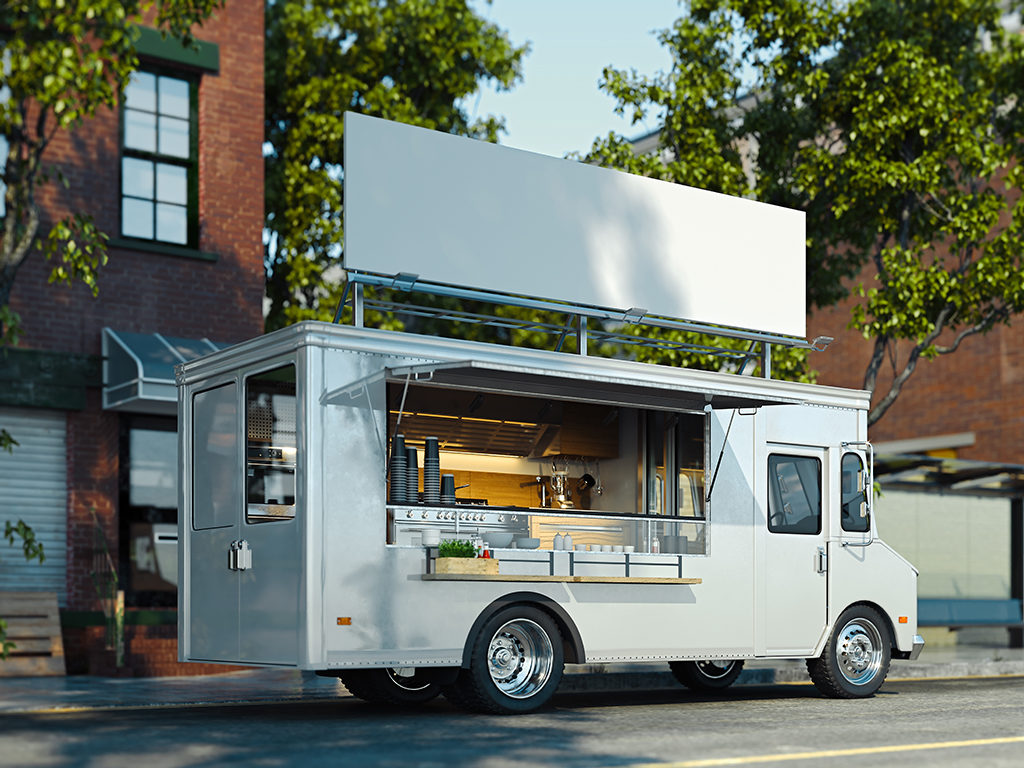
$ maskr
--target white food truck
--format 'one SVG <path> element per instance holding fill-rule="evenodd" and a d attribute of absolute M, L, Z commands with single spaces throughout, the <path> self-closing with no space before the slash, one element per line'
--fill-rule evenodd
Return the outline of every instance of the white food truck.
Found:
<path fill-rule="evenodd" d="M 795 312 L 762 299 L 803 286 L 802 220 L 781 209 L 655 182 L 653 205 L 634 190 L 634 177 L 365 118 L 351 118 L 346 126 L 346 256 L 353 324 L 303 322 L 178 367 L 180 452 L 179 657 L 186 661 L 293 667 L 339 677 L 354 695 L 373 701 L 416 704 L 442 693 L 462 707 L 501 713 L 533 712 L 556 692 L 565 665 L 665 661 L 684 686 L 717 691 L 734 682 L 746 659 L 805 658 L 813 682 L 829 697 L 868 697 L 884 682 L 891 658 L 915 658 L 924 643 L 916 633 L 916 570 L 878 537 L 872 508 L 872 457 L 865 424 L 869 393 L 770 379 L 771 344 L 801 344 L 803 300 Z M 565 313 L 564 328 L 494 312 L 489 322 L 560 334 L 554 349 L 536 349 L 429 335 L 441 319 L 481 323 L 486 315 L 427 303 L 404 309 L 412 333 L 364 327 L 368 310 L 399 309 L 380 298 L 384 287 Z M 529 224 L 496 239 L 486 211 L 454 235 L 444 211 L 454 192 L 440 188 L 428 199 L 388 174 L 432 175 L 447 151 L 471 154 L 474 175 L 503 182 L 498 205 L 535 204 Z M 587 354 L 615 340 L 643 343 L 635 325 L 688 330 L 694 316 L 752 344 L 715 373 Z M 690 283 L 692 250 L 657 251 L 682 226 L 687 244 L 714 227 L 718 267 L 732 273 L 725 288 L 672 295 L 664 275 Z M 757 242 L 782 239 L 798 252 L 737 268 L 751 233 L 744 223 L 760 215 L 783 231 L 754 233 Z M 645 257 L 610 259 L 637 226 L 638 211 L 660 209 L 670 221 L 641 215 L 642 228 L 664 226 Z M 438 557 L 448 540 L 469 540 L 492 556 L 485 562 Z M 541 296 L 533 269 L 569 287 L 569 300 L 527 298 Z M 424 258 L 411 265 L 429 277 L 394 268 L 413 236 Z M 770 305 L 764 322 L 749 321 L 746 291 Z M 609 208 L 593 223 L 594 196 L 623 199 L 621 215 Z M 488 243 L 488 255 L 459 259 L 460 240 Z M 664 276 L 652 281 L 629 280 L 645 259 Z M 416 229 L 413 201 L 440 222 Z M 737 374 L 756 355 L 763 376 Z M 604 231 L 586 242 L 582 219 Z M 620 299 L 650 298 L 649 311 Z M 353 153 L 373 158 L 372 177 Z M 559 258 L 537 246 L 560 242 Z M 377 200 L 383 214 L 354 200 Z"/>

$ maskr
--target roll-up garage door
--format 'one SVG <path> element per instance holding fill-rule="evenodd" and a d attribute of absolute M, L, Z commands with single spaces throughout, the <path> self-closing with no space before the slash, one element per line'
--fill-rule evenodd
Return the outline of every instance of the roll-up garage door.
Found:
<path fill-rule="evenodd" d="M 15 523 L 20 519 L 29 524 L 44 547 L 45 560 L 41 565 L 38 561 L 26 562 L 19 546 L 9 546 L 6 541 L 0 540 L 0 590 L 57 592 L 60 605 L 66 605 L 66 530 L 67 526 L 66 443 L 66 417 L 63 412 L 7 409 L 0 408 L 0 428 L 6 429 L 18 443 L 12 454 L 0 450 L 0 534 L 6 521 Z"/>

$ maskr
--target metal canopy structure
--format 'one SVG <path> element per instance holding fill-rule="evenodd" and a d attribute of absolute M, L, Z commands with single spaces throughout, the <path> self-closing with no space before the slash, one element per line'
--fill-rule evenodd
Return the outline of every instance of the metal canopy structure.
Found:
<path fill-rule="evenodd" d="M 980 461 L 944 458 L 925 455 L 897 455 L 875 454 L 875 478 L 885 489 L 894 490 L 1011 498 L 1024 497 L 1024 466 Z"/>
<path fill-rule="evenodd" d="M 569 339 L 573 339 L 577 354 L 587 356 L 591 343 L 655 348 L 707 354 L 724 358 L 740 374 L 753 369 L 752 363 L 759 363 L 763 378 L 771 378 L 771 344 L 824 351 L 834 339 L 821 335 L 810 341 L 763 332 L 717 326 L 650 315 L 646 309 L 635 307 L 624 309 L 565 303 L 421 281 L 418 275 L 407 273 L 388 275 L 349 270 L 345 290 L 335 313 L 334 323 L 342 322 L 344 309 L 351 304 L 353 325 L 364 328 L 367 310 L 460 323 L 541 333 L 556 338 L 555 349 L 561 353 Z M 723 344 L 701 343 L 695 340 L 677 341 L 659 337 L 655 332 L 640 333 L 628 326 L 683 332 L 746 342 L 746 349 L 736 349 Z M 445 299 L 456 299 L 464 302 L 493 305 L 492 312 L 479 312 L 414 302 L 412 293 Z M 500 307 L 512 307 L 560 314 L 564 322 L 556 323 L 535 319 L 523 319 L 500 314 Z M 399 294 L 392 298 L 365 295 L 365 287 Z"/>
<path fill-rule="evenodd" d="M 103 409 L 162 415 L 174 415 L 177 411 L 177 393 L 174 366 L 219 350 L 229 345 L 202 339 L 189 339 L 152 334 L 132 333 L 103 328 L 102 340 L 103 362 Z"/>

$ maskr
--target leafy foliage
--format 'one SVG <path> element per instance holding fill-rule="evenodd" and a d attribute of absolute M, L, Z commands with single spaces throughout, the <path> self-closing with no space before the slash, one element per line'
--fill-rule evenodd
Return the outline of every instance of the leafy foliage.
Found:
<path fill-rule="evenodd" d="M 41 564 L 45 559 L 42 542 L 38 541 L 33 530 L 24 521 L 19 519 L 17 523 L 13 524 L 9 521 L 5 522 L 4 537 L 10 546 L 15 546 L 16 540 L 20 540 L 23 555 L 27 561 L 37 560 Z"/>
<path fill-rule="evenodd" d="M 954 352 L 965 338 L 1009 321 L 1024 308 L 1024 286 L 1020 155 L 1024 128 L 1020 90 L 1024 77 L 1024 40 L 1000 26 L 1001 14 L 1021 5 L 990 0 L 772 0 L 691 0 L 684 16 L 659 37 L 673 55 L 672 71 L 649 77 L 606 68 L 602 88 L 617 99 L 617 110 L 638 120 L 654 110 L 664 123 L 661 152 L 637 157 L 623 137 L 612 135 L 595 142 L 586 160 L 660 178 L 806 210 L 808 308 L 827 306 L 850 296 L 854 303 L 850 324 L 874 342 L 864 388 L 876 390 L 884 363 L 890 369 L 868 418 L 873 424 L 892 405 L 920 359 Z"/>
<path fill-rule="evenodd" d="M 474 12 L 468 0 L 269 0 L 267 5 L 266 82 L 266 264 L 271 308 L 267 326 L 272 328 L 309 318 L 331 319 L 342 289 L 340 259 L 343 237 L 343 112 L 353 111 L 461 135 L 495 141 L 504 123 L 493 115 L 472 122 L 462 102 L 486 82 L 507 90 L 520 78 L 520 64 L 527 47 L 513 45 L 503 31 Z"/>
<path fill-rule="evenodd" d="M 443 557 L 470 558 L 476 557 L 476 550 L 472 542 L 462 539 L 442 540 L 439 545 L 438 556 Z"/>

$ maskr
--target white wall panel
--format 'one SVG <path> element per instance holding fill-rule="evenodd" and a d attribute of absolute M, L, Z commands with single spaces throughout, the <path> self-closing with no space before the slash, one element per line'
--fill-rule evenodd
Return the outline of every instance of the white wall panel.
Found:
<path fill-rule="evenodd" d="M 805 224 L 802 212 L 354 114 L 345 114 L 345 267 L 385 274 L 416 273 L 424 280 L 617 309 L 645 308 L 650 314 L 805 337 Z"/>
<path fill-rule="evenodd" d="M 0 423 L 19 443 L 11 454 L 0 451 L 0 533 L 6 520 L 15 523 L 21 518 L 31 526 L 44 547 L 45 561 L 41 564 L 37 561 L 25 562 L 18 538 L 14 547 L 0 540 L 0 590 L 57 592 L 60 605 L 66 605 L 66 532 L 67 528 L 66 439 L 66 417 L 64 413 L 39 410 L 0 409 Z"/>

